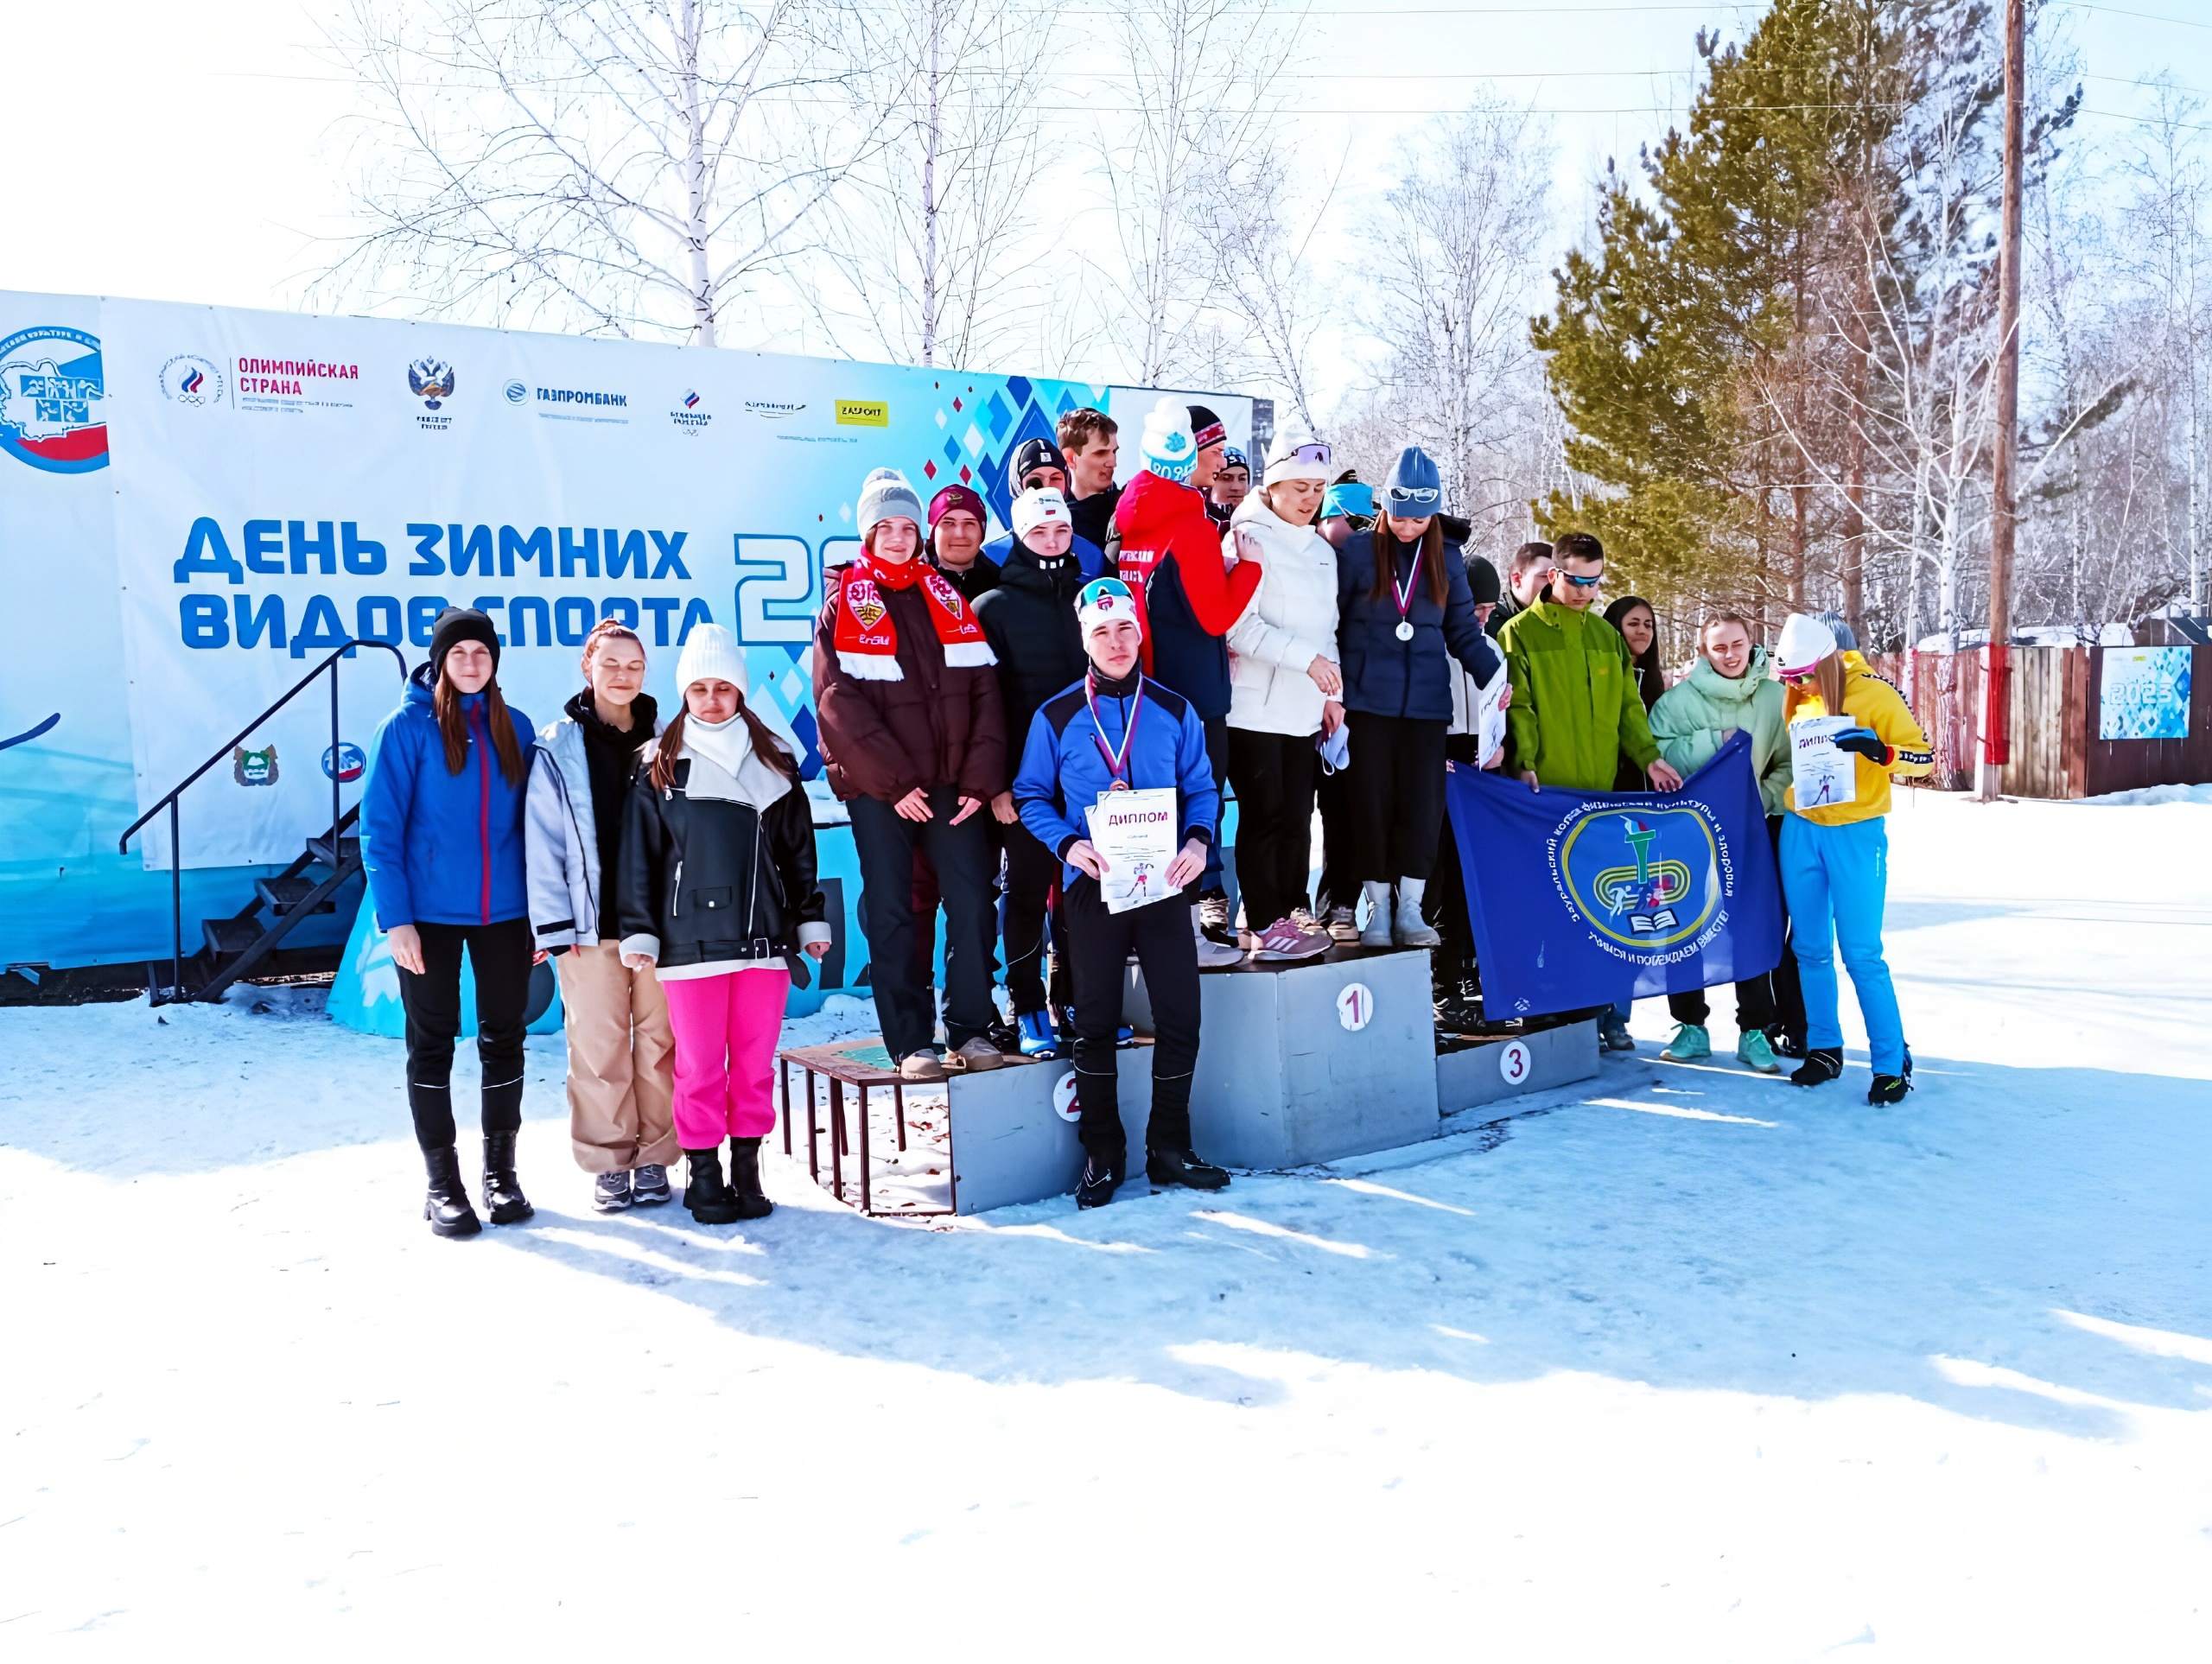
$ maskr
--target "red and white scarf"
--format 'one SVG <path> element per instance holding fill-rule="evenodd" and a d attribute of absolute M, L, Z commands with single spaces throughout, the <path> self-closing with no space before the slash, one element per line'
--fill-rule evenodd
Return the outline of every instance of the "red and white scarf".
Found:
<path fill-rule="evenodd" d="M 897 657 L 897 632 L 883 591 L 901 590 L 918 582 L 931 603 L 930 613 L 948 668 L 983 668 L 997 664 L 973 612 L 957 591 L 943 575 L 918 557 L 899 565 L 882 564 L 864 551 L 845 571 L 840 585 L 840 602 L 835 630 L 835 646 L 843 671 L 857 680 L 895 682 L 905 678 Z"/>

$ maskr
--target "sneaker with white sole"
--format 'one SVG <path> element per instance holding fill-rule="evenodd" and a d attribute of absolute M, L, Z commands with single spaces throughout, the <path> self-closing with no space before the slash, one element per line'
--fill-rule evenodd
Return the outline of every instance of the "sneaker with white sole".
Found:
<path fill-rule="evenodd" d="M 632 1174 L 627 1169 L 598 1174 L 594 1183 L 592 1202 L 594 1210 L 601 1213 L 613 1213 L 626 1210 L 632 1206 Z"/>
<path fill-rule="evenodd" d="M 657 1164 L 642 1164 L 632 1172 L 631 1195 L 633 1206 L 646 1207 L 663 1205 L 673 1198 L 665 1165 Z"/>
<path fill-rule="evenodd" d="M 948 1078 L 946 1067 L 933 1050 L 921 1050 L 910 1054 L 899 1062 L 898 1071 L 904 1082 L 941 1083 Z"/>
<path fill-rule="evenodd" d="M 1200 934 L 1207 940 L 1222 946 L 1234 946 L 1237 937 L 1233 926 L 1230 900 L 1224 892 L 1211 892 L 1200 895 L 1197 909 Z"/>
<path fill-rule="evenodd" d="M 1314 957 L 1329 951 L 1334 943 L 1325 930 L 1302 929 L 1292 916 L 1285 916 L 1258 934 L 1252 956 L 1263 961 L 1294 961 Z"/>
<path fill-rule="evenodd" d="M 1336 943 L 1348 945 L 1357 941 L 1360 934 L 1357 921 L 1356 911 L 1352 907 L 1339 905 L 1329 909 L 1321 924 Z"/>
<path fill-rule="evenodd" d="M 1199 909 L 1193 909 L 1193 924 L 1198 965 L 1202 969 L 1226 967 L 1240 963 L 1244 956 L 1244 952 L 1234 945 L 1234 937 L 1227 943 L 1216 940 L 1208 934 L 1203 921 L 1204 903 Z"/>

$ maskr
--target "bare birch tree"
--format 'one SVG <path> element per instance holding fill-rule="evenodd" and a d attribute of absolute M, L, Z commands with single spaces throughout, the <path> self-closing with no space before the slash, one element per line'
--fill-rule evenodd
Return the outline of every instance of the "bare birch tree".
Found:
<path fill-rule="evenodd" d="M 1133 0 L 1119 15 L 1119 53 L 1129 103 L 1127 117 L 1102 124 L 1103 171 L 1122 254 L 1117 333 L 1124 337 L 1128 362 L 1140 384 L 1165 385 L 1192 379 L 1193 348 L 1218 348 L 1225 324 L 1205 314 L 1218 308 L 1215 288 L 1224 264 L 1211 198 L 1238 178 L 1240 162 L 1272 149 L 1283 100 L 1278 76 L 1295 40 L 1294 29 L 1272 28 L 1266 0 Z"/>
<path fill-rule="evenodd" d="M 1049 251 L 1033 244 L 1040 223 L 1033 183 L 1052 166 L 1058 149 L 1048 117 L 1057 111 L 1051 63 L 1056 43 L 1051 13 L 1012 12 L 989 0 L 891 0 L 867 13 L 867 100 L 880 112 L 884 143 L 852 175 L 840 204 L 836 261 L 817 275 L 835 290 L 819 296 L 833 339 L 849 333 L 852 316 L 878 348 L 897 360 L 969 368 L 1033 346 L 1039 333 L 1039 310 L 1051 301 Z"/>
<path fill-rule="evenodd" d="M 1434 121 L 1402 143 L 1382 213 L 1363 243 L 1362 263 L 1373 309 L 1367 327 L 1386 352 L 1378 392 L 1407 443 L 1419 442 L 1436 455 L 1448 499 L 1471 519 L 1497 511 L 1524 521 L 1520 468 L 1500 465 L 1541 423 L 1541 391 L 1535 383 L 1528 323 L 1548 232 L 1551 150 L 1548 132 L 1526 111 L 1493 94 Z"/>
<path fill-rule="evenodd" d="M 825 200 L 880 139 L 864 108 L 851 97 L 848 58 L 854 14 L 836 0 L 512 0 L 495 7 L 474 0 L 356 0 L 349 28 L 335 43 L 378 111 L 363 139 L 357 210 L 367 226 L 318 283 L 383 305 L 485 321 L 543 322 L 588 333 L 673 337 L 710 346 L 731 304 L 807 245 Z"/>

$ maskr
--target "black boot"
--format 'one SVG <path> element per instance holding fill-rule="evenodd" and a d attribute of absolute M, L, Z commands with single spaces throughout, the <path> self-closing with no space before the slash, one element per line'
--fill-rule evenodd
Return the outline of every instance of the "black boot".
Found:
<path fill-rule="evenodd" d="M 468 1199 L 454 1146 L 423 1152 L 429 1182 L 423 1214 L 437 1235 L 448 1237 L 470 1236 L 479 1233 L 482 1226 Z"/>
<path fill-rule="evenodd" d="M 1815 1048 L 1807 1051 L 1804 1063 L 1789 1077 L 1793 1083 L 1808 1088 L 1840 1079 L 1844 1063 L 1840 1051 L 1834 1048 Z"/>
<path fill-rule="evenodd" d="M 689 1176 L 683 1202 L 698 1224 L 724 1224 L 736 1223 L 741 1216 L 738 1201 L 725 1184 L 720 1165 L 719 1147 L 702 1150 L 684 1150 Z"/>
<path fill-rule="evenodd" d="M 1117 1191 L 1126 1176 L 1126 1156 L 1109 1158 L 1086 1152 L 1085 1167 L 1077 1191 L 1078 1210 L 1089 1210 L 1106 1205 L 1114 1200 Z"/>
<path fill-rule="evenodd" d="M 1147 1177 L 1154 1184 L 1211 1191 L 1227 1188 L 1230 1181 L 1227 1171 L 1205 1162 L 1187 1146 L 1178 1149 L 1154 1149 L 1147 1153 Z"/>
<path fill-rule="evenodd" d="M 767 1217 L 773 1210 L 773 1204 L 765 1194 L 760 1179 L 759 1164 L 761 1138 L 731 1138 L 730 1142 L 731 1158 L 730 1186 L 739 1221 Z"/>
<path fill-rule="evenodd" d="M 483 1197 L 488 1219 L 495 1226 L 524 1222 L 532 1216 L 535 1210 L 524 1195 L 515 1169 L 517 1134 L 513 1133 L 486 1134 L 484 1142 Z"/>

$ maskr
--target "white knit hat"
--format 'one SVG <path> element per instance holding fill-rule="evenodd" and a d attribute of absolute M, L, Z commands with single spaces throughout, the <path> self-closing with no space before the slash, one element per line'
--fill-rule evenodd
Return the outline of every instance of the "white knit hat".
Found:
<path fill-rule="evenodd" d="M 1334 471 L 1332 455 L 1326 446 L 1319 444 L 1304 429 L 1287 424 L 1278 429 L 1268 450 L 1263 484 L 1268 486 L 1286 480 L 1307 480 L 1325 484 Z M 1303 460 L 1297 454 L 1302 448 L 1309 454 Z"/>
<path fill-rule="evenodd" d="M 1794 613 L 1785 621 L 1775 654 L 1777 672 L 1784 676 L 1808 675 L 1820 661 L 1837 651 L 1836 638 L 1827 626 L 1816 618 Z"/>
<path fill-rule="evenodd" d="M 1025 542 L 1029 533 L 1040 525 L 1055 523 L 1072 524 L 1061 492 L 1049 487 L 1033 487 L 1015 497 L 1009 507 L 1009 522 L 1015 537 Z"/>
<path fill-rule="evenodd" d="M 864 541 L 877 524 L 888 518 L 905 518 L 914 523 L 918 530 L 925 522 L 925 511 L 917 492 L 903 474 L 896 469 L 886 467 L 873 470 L 864 481 L 856 515 L 859 534 Z"/>
<path fill-rule="evenodd" d="M 1192 429 L 1188 406 L 1173 397 L 1162 397 L 1147 416 L 1140 441 L 1140 451 L 1146 470 L 1178 483 L 1187 482 L 1195 465 L 1198 453 Z"/>
<path fill-rule="evenodd" d="M 679 695 L 699 680 L 717 679 L 734 684 L 742 697 L 748 692 L 747 666 L 741 646 L 731 631 L 715 623 L 695 626 L 683 645 L 677 666 L 677 686 Z"/>

